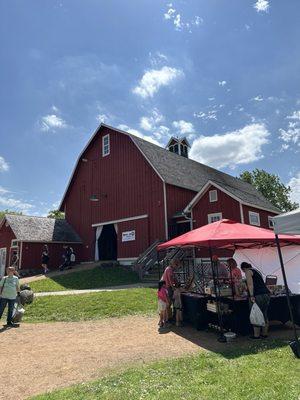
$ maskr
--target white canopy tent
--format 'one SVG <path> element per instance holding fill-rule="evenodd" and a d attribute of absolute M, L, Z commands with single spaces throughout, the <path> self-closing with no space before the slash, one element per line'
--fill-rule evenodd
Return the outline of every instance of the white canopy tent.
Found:
<path fill-rule="evenodd" d="M 261 272 L 264 278 L 268 275 L 276 275 L 278 278 L 277 284 L 284 285 L 284 284 L 277 248 L 275 247 L 264 247 L 260 249 L 240 249 L 236 250 L 233 257 L 239 265 L 244 261 L 248 262 L 255 268 Z M 289 287 L 292 293 L 300 294 L 300 245 L 291 245 L 289 246 L 285 246 L 281 248 L 282 255 Z"/>
<path fill-rule="evenodd" d="M 300 235 L 300 208 L 297 209 L 290 212 L 278 215 L 273 218 L 273 221 L 275 234 L 289 234 Z"/>

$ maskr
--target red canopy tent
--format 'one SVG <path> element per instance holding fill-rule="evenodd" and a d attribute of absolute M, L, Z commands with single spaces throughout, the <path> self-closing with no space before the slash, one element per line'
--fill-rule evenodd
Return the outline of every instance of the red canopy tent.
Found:
<path fill-rule="evenodd" d="M 270 230 L 236 222 L 228 219 L 225 219 L 209 224 L 193 230 L 164 243 L 160 244 L 157 248 L 158 250 L 162 250 L 173 247 L 199 247 L 214 248 L 233 249 L 239 247 L 251 247 L 275 245 L 275 241 L 274 232 Z M 283 244 L 300 244 L 300 236 L 286 235 L 279 235 L 280 242 Z"/>
<path fill-rule="evenodd" d="M 267 246 L 273 246 L 277 245 L 281 259 L 281 267 L 284 278 L 289 311 L 294 331 L 295 341 L 291 342 L 291 346 L 296 356 L 300 358 L 300 344 L 299 344 L 290 301 L 288 285 L 286 279 L 284 267 L 280 250 L 280 244 L 284 245 L 293 244 L 300 244 L 300 236 L 288 235 L 276 235 L 276 239 L 273 231 L 266 229 L 240 223 L 228 219 L 225 219 L 209 224 L 179 236 L 158 246 L 156 250 L 165 250 L 174 247 L 201 247 L 209 248 L 211 261 L 212 263 L 212 248 L 225 249 L 235 249 L 241 247 L 245 248 Z M 221 328 L 222 330 L 222 319 L 218 312 Z"/>

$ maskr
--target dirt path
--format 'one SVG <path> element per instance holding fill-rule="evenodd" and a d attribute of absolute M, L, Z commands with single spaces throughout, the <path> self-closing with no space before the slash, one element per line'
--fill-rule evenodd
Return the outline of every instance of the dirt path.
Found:
<path fill-rule="evenodd" d="M 181 356 L 199 351 L 199 332 L 188 328 L 177 328 L 184 329 L 188 339 L 184 338 L 173 332 L 165 334 L 157 334 L 157 319 L 152 317 L 126 317 L 93 322 L 38 324 L 24 324 L 20 327 L 2 331 L 0 335 L 0 399 L 13 400 L 26 399 L 30 396 L 73 384 L 98 378 L 108 373 L 110 369 L 121 368 L 133 363 L 141 363 L 161 358 Z"/>

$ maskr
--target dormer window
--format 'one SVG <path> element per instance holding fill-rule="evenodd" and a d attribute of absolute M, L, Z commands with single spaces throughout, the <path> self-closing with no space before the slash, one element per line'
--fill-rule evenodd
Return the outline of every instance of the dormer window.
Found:
<path fill-rule="evenodd" d="M 102 156 L 104 157 L 110 154 L 110 138 L 109 134 L 102 137 Z"/>

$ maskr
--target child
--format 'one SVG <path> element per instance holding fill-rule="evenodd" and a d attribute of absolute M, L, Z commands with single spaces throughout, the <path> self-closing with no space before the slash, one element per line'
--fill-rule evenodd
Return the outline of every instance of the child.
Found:
<path fill-rule="evenodd" d="M 165 281 L 161 280 L 158 285 L 158 293 L 157 291 L 158 299 L 158 309 L 160 318 L 159 321 L 159 327 L 164 327 L 168 319 L 167 310 L 169 303 L 168 294 Z"/>
<path fill-rule="evenodd" d="M 182 326 L 182 310 L 181 293 L 183 290 L 180 286 L 179 282 L 178 284 L 175 285 L 174 296 L 173 294 L 174 304 L 174 308 L 176 312 L 176 326 L 178 327 Z"/>

